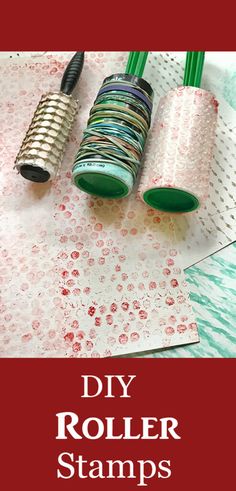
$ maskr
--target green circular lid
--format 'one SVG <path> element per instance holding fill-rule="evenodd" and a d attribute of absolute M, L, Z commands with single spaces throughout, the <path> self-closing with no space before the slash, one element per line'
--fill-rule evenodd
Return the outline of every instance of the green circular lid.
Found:
<path fill-rule="evenodd" d="M 199 200 L 192 194 L 186 191 L 176 188 L 154 188 L 147 191 L 143 194 L 143 198 L 146 203 L 153 208 L 157 209 L 161 211 L 169 212 L 174 213 L 183 213 L 190 212 L 196 210 L 199 206 Z"/>
<path fill-rule="evenodd" d="M 127 185 L 119 179 L 100 172 L 85 172 L 78 175 L 76 175 L 74 179 L 75 185 L 83 191 L 92 195 L 101 197 L 114 199 L 115 198 L 123 198 L 129 194 L 129 189 Z"/>

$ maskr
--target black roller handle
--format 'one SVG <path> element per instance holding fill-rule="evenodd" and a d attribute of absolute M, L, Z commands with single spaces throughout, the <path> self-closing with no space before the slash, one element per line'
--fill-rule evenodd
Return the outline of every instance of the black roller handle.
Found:
<path fill-rule="evenodd" d="M 72 58 L 67 66 L 62 79 L 60 90 L 65 94 L 70 95 L 73 91 L 80 77 L 83 68 L 84 60 L 84 52 L 76 52 L 76 53 Z"/>

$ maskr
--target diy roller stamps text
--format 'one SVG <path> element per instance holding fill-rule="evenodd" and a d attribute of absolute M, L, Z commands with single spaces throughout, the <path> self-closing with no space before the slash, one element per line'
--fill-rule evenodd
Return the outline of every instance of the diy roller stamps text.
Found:
<path fill-rule="evenodd" d="M 90 416 L 80 417 L 79 411 L 64 411 L 56 414 L 57 422 L 57 431 L 56 440 L 64 440 L 69 442 L 67 449 L 58 455 L 57 478 L 66 480 L 74 478 L 81 479 L 134 479 L 137 486 L 147 486 L 150 479 L 167 479 L 171 477 L 171 463 L 170 459 L 146 460 L 136 460 L 131 457 L 125 461 L 118 459 L 109 459 L 103 460 L 97 459 L 89 460 L 89 456 L 79 454 L 79 441 L 84 440 L 92 441 L 97 440 L 105 441 L 124 440 L 136 440 L 138 445 L 138 440 L 180 440 L 181 436 L 178 427 L 178 420 L 174 417 L 157 417 L 153 415 L 136 418 L 128 416 L 116 417 L 110 415 L 103 417 Z M 105 375 L 101 378 L 95 375 L 81 375 L 81 381 L 82 389 L 81 400 L 99 398 L 111 399 L 116 398 L 125 401 L 134 396 L 133 387 L 135 383 L 136 375 Z M 73 441 L 75 445 L 76 451 L 71 452 Z M 83 414 L 82 400 L 80 408 Z M 127 411 L 124 405 L 123 415 Z"/>

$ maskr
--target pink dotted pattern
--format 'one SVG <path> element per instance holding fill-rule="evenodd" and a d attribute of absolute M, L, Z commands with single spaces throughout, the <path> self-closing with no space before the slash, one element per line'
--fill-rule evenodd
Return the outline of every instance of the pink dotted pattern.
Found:
<path fill-rule="evenodd" d="M 173 225 L 170 218 L 149 208 L 133 195 L 128 199 L 118 201 L 95 199 L 81 192 L 71 184 L 71 166 L 95 95 L 104 77 L 110 73 L 119 71 L 124 59 L 112 52 L 105 58 L 100 54 L 90 53 L 87 57 L 79 89 L 80 108 L 60 174 L 54 182 L 41 185 L 27 182 L 13 170 L 15 156 L 42 92 L 57 90 L 65 64 L 65 58 L 55 60 L 52 56 L 34 61 L 3 61 L 0 68 L 0 143 L 1 184 L 0 197 L 0 237 L 1 249 L 0 280 L 1 284 L 0 315 L 1 356 L 65 357 L 100 357 L 130 353 L 189 343 L 198 341 L 197 327 L 193 316 L 184 275 L 179 266 L 179 253 L 175 246 Z"/>

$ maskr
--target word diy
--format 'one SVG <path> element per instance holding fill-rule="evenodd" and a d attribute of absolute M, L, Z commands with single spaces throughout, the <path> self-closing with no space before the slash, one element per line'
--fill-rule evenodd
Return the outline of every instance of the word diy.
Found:
<path fill-rule="evenodd" d="M 136 378 L 136 375 L 130 375 L 126 376 L 122 375 L 104 375 L 104 382 L 99 377 L 92 375 L 82 375 L 83 383 L 83 393 L 82 398 L 94 398 L 98 396 L 102 393 L 105 398 L 113 398 L 117 397 L 122 398 L 130 398 L 131 396 L 128 392 L 129 387 L 134 379 Z"/>

